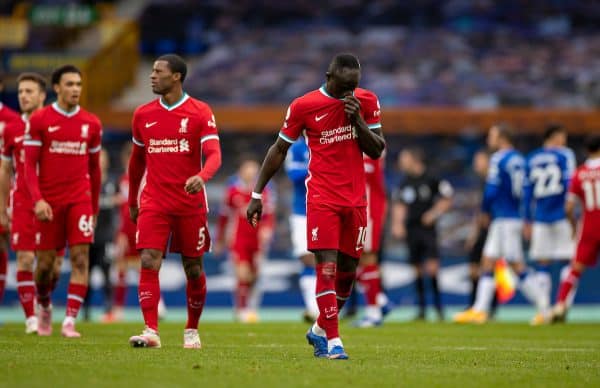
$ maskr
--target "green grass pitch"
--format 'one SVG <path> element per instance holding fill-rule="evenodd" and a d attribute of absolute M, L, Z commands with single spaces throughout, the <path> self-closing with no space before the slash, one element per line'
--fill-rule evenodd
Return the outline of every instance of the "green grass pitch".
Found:
<path fill-rule="evenodd" d="M 75 341 L 60 338 L 58 325 L 54 325 L 54 336 L 47 338 L 24 335 L 22 324 L 5 324 L 0 327 L 0 387 L 179 387 L 346 387 L 455 386 L 561 386 L 586 387 L 600 386 L 600 324 L 573 324 L 534 328 L 525 324 L 493 323 L 482 326 L 461 326 L 450 324 L 418 323 L 390 323 L 375 329 L 356 329 L 342 323 L 342 333 L 350 361 L 334 361 L 314 358 L 304 338 L 306 325 L 295 323 L 264 323 L 253 325 L 229 323 L 201 323 L 202 350 L 187 350 L 182 348 L 182 323 L 161 323 L 162 349 L 132 349 L 127 344 L 128 337 L 139 332 L 142 325 L 133 323 L 106 325 L 80 323 L 78 327 L 84 337 Z"/>

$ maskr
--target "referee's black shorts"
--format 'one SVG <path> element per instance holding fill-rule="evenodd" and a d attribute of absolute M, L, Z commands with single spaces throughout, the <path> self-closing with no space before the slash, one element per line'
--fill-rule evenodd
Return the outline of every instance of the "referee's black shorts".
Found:
<path fill-rule="evenodd" d="M 439 253 L 436 230 L 434 229 L 407 226 L 407 242 L 409 254 L 409 262 L 412 264 L 420 264 L 429 259 L 439 259 Z"/>

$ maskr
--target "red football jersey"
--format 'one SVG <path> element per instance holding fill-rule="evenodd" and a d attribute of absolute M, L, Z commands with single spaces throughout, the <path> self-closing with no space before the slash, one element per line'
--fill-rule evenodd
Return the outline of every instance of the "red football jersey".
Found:
<path fill-rule="evenodd" d="M 205 214 L 208 210 L 204 191 L 191 195 L 185 192 L 185 182 L 192 176 L 198 174 L 202 166 L 201 143 L 212 140 L 219 140 L 217 128 L 212 110 L 207 104 L 184 94 L 181 101 L 169 107 L 159 98 L 137 108 L 134 114 L 132 127 L 134 145 L 144 148 L 146 160 L 146 176 L 141 188 L 140 207 L 152 208 L 170 214 L 183 215 L 198 211 Z"/>
<path fill-rule="evenodd" d="M 0 142 L 2 142 L 4 135 L 4 131 L 6 127 L 11 121 L 19 119 L 19 114 L 8 107 L 1 103 L 0 104 Z M 0 146 L 1 148 L 1 143 Z"/>
<path fill-rule="evenodd" d="M 252 187 L 245 187 L 243 183 L 240 179 L 235 178 L 234 182 L 228 187 L 223 206 L 221 211 L 218 228 L 218 236 L 223 238 L 228 222 L 232 222 L 227 229 L 231 231 L 233 236 L 230 244 L 232 248 L 237 248 L 255 250 L 259 249 L 259 235 L 261 228 L 273 228 L 273 222 L 274 202 L 268 186 L 262 193 L 263 209 L 261 220 L 256 228 L 252 227 L 248 221 L 246 215 L 246 210 L 251 198 Z"/>
<path fill-rule="evenodd" d="M 583 217 L 581 233 L 582 236 L 600 239 L 600 158 L 598 159 L 589 159 L 575 171 L 570 183 L 569 194 L 574 195 L 582 202 L 583 213 Z"/>
<path fill-rule="evenodd" d="M 102 131 L 100 120 L 93 114 L 78 106 L 71 112 L 64 112 L 56 102 L 37 111 L 30 117 L 28 130 L 26 131 L 24 143 L 24 147 L 41 147 L 40 154 L 38 175 L 40 192 L 43 199 L 51 204 L 63 204 L 77 203 L 92 199 L 89 164 L 89 154 L 100 152 Z M 30 192 L 34 203 L 40 199 Z"/>
<path fill-rule="evenodd" d="M 323 85 L 320 89 L 308 93 L 294 100 L 288 109 L 285 121 L 279 136 L 292 144 L 304 131 L 310 153 L 307 183 L 307 203 L 326 203 L 344 206 L 366 206 L 365 177 L 362 152 L 359 147 L 355 131 L 345 113 L 343 100 L 330 96 Z M 364 89 L 357 88 L 354 93 L 361 104 L 361 113 L 370 129 L 381 128 L 379 103 L 376 94 Z"/>
<path fill-rule="evenodd" d="M 11 206 L 21 206 L 33 208 L 30 194 L 25 181 L 25 153 L 23 143 L 26 127 L 28 123 L 24 114 L 20 119 L 12 121 L 5 128 L 3 136 L 4 139 L 1 154 L 2 162 L 12 163 L 15 173 L 13 184 L 11 191 Z"/>
<path fill-rule="evenodd" d="M 119 183 L 119 195 L 121 202 L 122 200 L 119 210 L 120 215 L 120 219 L 119 232 L 124 234 L 128 236 L 135 236 L 136 232 L 136 226 L 133 222 L 130 217 L 130 213 L 128 201 L 129 189 L 129 179 L 126 173 L 121 176 Z"/>
<path fill-rule="evenodd" d="M 385 206 L 386 201 L 385 178 L 384 171 L 385 159 L 383 154 L 379 159 L 372 159 L 364 153 L 364 166 L 366 177 L 367 196 L 369 202 L 369 206 L 375 205 L 376 206 Z"/>

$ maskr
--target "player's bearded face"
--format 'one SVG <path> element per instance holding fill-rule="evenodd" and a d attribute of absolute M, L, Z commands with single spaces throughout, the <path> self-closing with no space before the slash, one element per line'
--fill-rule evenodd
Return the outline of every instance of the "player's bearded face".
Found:
<path fill-rule="evenodd" d="M 60 99 L 69 105 L 72 106 L 78 105 L 81 93 L 82 87 L 82 83 L 81 76 L 77 73 L 66 73 L 62 75 L 58 86 L 55 86 L 55 90 Z"/>

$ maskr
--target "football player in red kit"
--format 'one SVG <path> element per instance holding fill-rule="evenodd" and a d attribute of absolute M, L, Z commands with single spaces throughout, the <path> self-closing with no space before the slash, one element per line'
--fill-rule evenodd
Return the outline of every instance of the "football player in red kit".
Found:
<path fill-rule="evenodd" d="M 575 172 L 571 180 L 566 204 L 565 204 L 567 216 L 572 226 L 573 236 L 578 238 L 575 256 L 571 262 L 569 273 L 561 283 L 558 292 L 557 300 L 552 313 L 552 320 L 556 322 L 565 321 L 568 305 L 567 301 L 576 287 L 580 277 L 587 267 L 591 267 L 597 264 L 600 253 L 600 135 L 594 135 L 587 140 L 588 159 Z M 583 213 L 582 224 L 578 227 L 575 215 L 575 209 L 577 202 L 581 202 Z"/>
<path fill-rule="evenodd" d="M 380 249 L 387 205 L 384 170 L 385 160 L 384 155 L 376 161 L 364 154 L 364 164 L 366 177 L 367 207 L 367 230 L 363 253 L 360 259 L 357 280 L 364 294 L 366 304 L 364 317 L 355 323 L 356 327 L 367 328 L 381 325 L 384 317 L 390 310 L 390 303 L 382 288 L 382 282 L 378 256 Z"/>
<path fill-rule="evenodd" d="M 52 304 L 50 298 L 57 252 L 69 244 L 72 270 L 67 298 L 66 315 L 62 327 L 62 335 L 71 338 L 81 337 L 75 329 L 75 320 L 87 292 L 88 282 L 89 246 L 93 240 L 94 218 L 98 211 L 100 180 L 99 153 L 101 149 L 101 124 L 98 118 L 80 107 L 79 103 L 82 87 L 81 72 L 76 66 L 64 65 L 52 73 L 52 84 L 57 96 L 56 102 L 36 112 L 31 116 L 24 140 L 25 156 L 25 175 L 36 217 L 35 245 L 38 260 L 35 275 L 37 294 L 39 322 L 38 335 L 50 335 L 52 330 L 51 321 Z"/>
<path fill-rule="evenodd" d="M 4 224 L 0 224 L 0 303 L 2 301 L 5 289 L 6 281 L 6 276 L 8 268 L 8 226 L 6 222 Z M 0 139 L 2 139 L 6 126 L 12 121 L 20 120 L 19 114 L 0 102 Z M 3 84 L 0 78 L 0 92 L 3 88 Z M 4 203 L 0 205 L 6 207 L 8 203 Z"/>
<path fill-rule="evenodd" d="M 204 187 L 221 165 L 220 143 L 214 116 L 210 107 L 205 103 L 188 96 L 183 90 L 182 84 L 187 72 L 187 66 L 181 57 L 170 53 L 155 60 L 150 78 L 153 92 L 161 97 L 137 108 L 133 117 L 132 128 L 134 145 L 129 164 L 129 201 L 131 218 L 137 222 L 137 249 L 141 251 L 141 266 L 138 295 L 146 327 L 140 335 L 133 336 L 128 340 L 133 347 L 161 347 L 158 329 L 158 308 L 160 296 L 159 271 L 170 239 L 170 252 L 180 253 L 187 280 L 186 290 L 188 318 L 184 332 L 184 348 L 199 349 L 201 344 L 197 328 L 206 298 L 206 279 L 202 263 L 203 254 L 209 250 L 210 244 L 207 222 L 207 203 Z"/>
<path fill-rule="evenodd" d="M 275 144 L 271 146 L 262 165 L 247 213 L 248 221 L 256 226 L 260 220 L 262 209 L 261 196 L 267 183 L 284 162 L 288 149 L 303 132 L 307 140 L 310 153 L 309 174 L 307 181 L 307 235 L 308 249 L 315 253 L 317 282 L 316 295 L 320 315 L 305 337 L 314 348 L 314 356 L 340 360 L 348 359 L 339 334 L 338 312 L 343 306 L 351 292 L 356 276 L 356 268 L 363 249 L 367 231 L 365 175 L 363 153 L 374 159 L 379 159 L 386 145 L 381 133 L 380 110 L 377 96 L 372 92 L 358 87 L 361 71 L 358 59 L 352 54 L 339 54 L 334 57 L 326 74 L 326 83 L 322 87 L 294 100 L 288 109 L 285 121 Z"/>
<path fill-rule="evenodd" d="M 236 319 L 244 323 L 253 323 L 258 321 L 257 309 L 260 303 L 260 291 L 258 283 L 261 262 L 270 243 L 273 233 L 273 198 L 268 188 L 263 193 L 264 204 L 262 221 L 257 228 L 253 228 L 246 220 L 246 208 L 251 199 L 251 194 L 260 166 L 253 157 L 243 157 L 237 174 L 232 179 L 228 188 L 220 214 L 216 242 L 216 253 L 220 252 L 226 244 L 229 249 L 229 253 L 234 265 L 236 277 L 235 304 L 235 311 Z"/>

